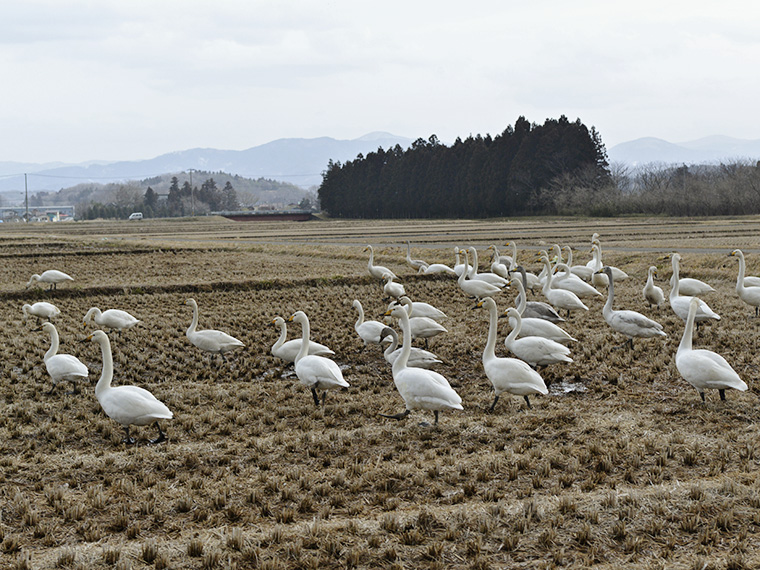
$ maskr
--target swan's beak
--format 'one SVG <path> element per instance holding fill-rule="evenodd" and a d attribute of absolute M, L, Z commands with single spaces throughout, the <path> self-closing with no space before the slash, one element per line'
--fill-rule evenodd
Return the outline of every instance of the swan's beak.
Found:
<path fill-rule="evenodd" d="M 506 311 L 501 314 L 500 314 L 498 318 L 506 318 L 508 317 L 508 313 Z"/>
<path fill-rule="evenodd" d="M 83 343 L 92 340 L 93 336 L 93 334 L 91 334 L 89 335 L 83 339 L 79 340 L 80 343 Z"/>

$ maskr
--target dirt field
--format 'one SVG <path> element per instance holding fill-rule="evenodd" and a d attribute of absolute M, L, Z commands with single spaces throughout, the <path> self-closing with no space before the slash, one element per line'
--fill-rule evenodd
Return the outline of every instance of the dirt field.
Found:
<path fill-rule="evenodd" d="M 194 220 L 0 226 L 2 355 L 0 434 L 0 568 L 240 568 L 601 568 L 735 569 L 760 567 L 760 446 L 757 442 L 759 320 L 733 291 L 739 265 L 730 250 L 744 249 L 750 274 L 760 275 L 760 218 L 693 220 L 646 219 L 572 220 L 236 222 L 205 217 Z M 536 271 L 535 251 L 555 243 L 573 246 L 576 264 L 588 261 L 592 232 L 600 233 L 605 262 L 625 270 L 631 277 L 617 286 L 615 307 L 637 310 L 664 324 L 667 340 L 637 340 L 633 351 L 615 349 L 625 338 L 610 331 L 600 312 L 606 296 L 589 301 L 590 312 L 574 315 L 562 326 L 579 341 L 571 345 L 574 363 L 543 370 L 551 394 L 532 397 L 532 410 L 518 397 L 503 395 L 492 414 L 488 412 L 494 394 L 481 362 L 489 318 L 448 278 L 416 275 L 405 263 L 405 240 L 412 240 L 413 257 L 453 265 L 453 245 L 478 247 L 484 271 L 487 245 L 517 241 L 521 263 Z M 351 301 L 359 298 L 370 320 L 386 311 L 380 286 L 368 276 L 365 244 L 375 245 L 375 262 L 395 270 L 413 300 L 430 302 L 446 312 L 448 333 L 434 339 L 429 348 L 446 362 L 437 368 L 463 398 L 464 411 L 442 413 L 438 427 L 418 425 L 433 416 L 416 410 L 400 423 L 380 416 L 404 410 L 389 368 L 377 347 L 360 350 Z M 725 403 L 709 390 L 705 404 L 675 369 L 675 354 L 684 326 L 667 305 L 650 311 L 640 295 L 649 265 L 656 265 L 667 296 L 671 251 L 682 253 L 681 275 L 706 280 L 718 290 L 702 297 L 723 319 L 700 330 L 693 345 L 721 353 L 750 387 L 747 392 L 728 391 Z M 93 392 L 103 363 L 98 345 L 86 339 L 82 316 L 91 307 L 125 309 L 143 321 L 135 329 L 111 336 L 116 384 L 135 384 L 150 390 L 174 412 L 174 418 L 161 423 L 170 440 L 153 446 L 154 427 L 132 428 L 138 444 L 125 446 L 121 427 L 102 412 Z M 318 409 L 291 369 L 268 352 L 278 335 L 270 321 L 298 310 L 310 316 L 313 338 L 331 347 L 350 388 L 328 394 L 325 407 Z M 63 352 L 76 355 L 89 367 L 91 383 L 73 395 L 65 382 L 53 391 L 42 360 L 50 341 L 32 319 L 23 322 L 21 305 L 47 299 L 62 310 L 55 320 Z M 192 296 L 200 307 L 200 328 L 221 328 L 247 345 L 223 360 L 198 351 L 184 335 L 193 314 L 184 301 Z M 24 287 L 31 275 L 55 267 L 76 279 L 53 292 Z M 507 356 L 503 341 L 510 327 L 501 319 L 496 354 Z M 513 305 L 514 290 L 497 296 L 500 310 Z M 301 334 L 291 325 L 289 339 Z"/>

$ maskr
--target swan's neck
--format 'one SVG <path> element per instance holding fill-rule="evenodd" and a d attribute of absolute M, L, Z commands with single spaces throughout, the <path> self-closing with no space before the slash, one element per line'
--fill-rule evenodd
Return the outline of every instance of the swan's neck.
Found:
<path fill-rule="evenodd" d="M 98 341 L 101 347 L 103 363 L 102 372 L 95 389 L 96 398 L 100 395 L 111 388 L 111 383 L 113 376 L 113 361 L 109 337 L 105 337 Z"/>
<path fill-rule="evenodd" d="M 512 242 L 510 245 L 511 249 L 513 264 L 513 265 L 517 265 L 517 252 L 516 243 Z"/>
<path fill-rule="evenodd" d="M 309 346 L 310 342 L 310 325 L 308 319 L 304 319 L 301 324 L 302 328 L 302 341 L 300 349 L 298 354 L 295 360 L 296 363 L 308 354 Z"/>
<path fill-rule="evenodd" d="M 522 315 L 525 309 L 527 304 L 526 293 L 523 284 L 516 280 L 515 283 L 517 288 L 518 294 L 515 300 L 516 306 L 517 311 Z M 525 279 L 524 272 L 523 274 L 523 279 Z"/>
<path fill-rule="evenodd" d="M 515 324 L 507 338 L 505 340 L 505 344 L 508 348 L 512 342 L 516 340 L 521 330 L 522 320 L 519 314 L 515 319 Z"/>
<path fill-rule="evenodd" d="M 392 369 L 394 376 L 407 367 L 408 361 L 411 351 L 411 345 L 412 341 L 411 334 L 411 327 L 409 322 L 409 318 L 406 312 L 402 312 L 400 319 L 403 337 L 401 352 L 399 356 L 394 363 Z"/>
<path fill-rule="evenodd" d="M 90 321 L 93 317 L 97 323 L 97 318 L 101 316 L 102 314 L 99 308 L 93 307 L 87 313 L 84 318 L 85 322 L 90 322 Z"/>
<path fill-rule="evenodd" d="M 355 324 L 355 328 L 357 328 L 363 324 L 364 320 L 364 313 L 362 305 L 360 303 L 356 303 L 356 308 L 358 312 L 358 316 L 357 320 Z"/>
<path fill-rule="evenodd" d="M 407 242 L 407 261 L 411 262 L 411 249 L 410 242 Z"/>
<path fill-rule="evenodd" d="M 603 308 L 603 314 L 606 316 L 612 312 L 613 303 L 614 299 L 614 281 L 611 276 L 608 276 L 608 295 L 607 300 Z M 650 278 L 651 280 L 651 273 Z"/>
<path fill-rule="evenodd" d="M 469 270 L 469 266 L 468 255 L 466 251 L 463 251 L 464 260 L 463 265 L 463 270 L 460 274 L 458 280 L 460 287 L 464 282 L 467 276 Z"/>
<path fill-rule="evenodd" d="M 473 259 L 472 265 L 470 266 L 468 278 L 472 279 L 477 274 L 478 264 L 478 257 L 477 250 L 471 246 L 470 251 L 472 253 Z"/>
<path fill-rule="evenodd" d="M 387 360 L 390 356 L 398 347 L 398 335 L 394 333 L 390 335 L 392 340 L 388 347 L 384 350 L 384 355 Z"/>
<path fill-rule="evenodd" d="M 491 359 L 495 359 L 495 349 L 497 334 L 497 318 L 498 320 L 497 309 L 495 303 L 488 303 L 489 317 L 489 327 L 487 341 L 483 355 L 483 360 Z"/>
<path fill-rule="evenodd" d="M 677 258 L 673 258 L 672 263 L 672 269 L 673 273 L 671 279 L 671 290 L 670 297 L 677 297 L 680 295 L 679 288 L 680 290 L 679 280 L 680 282 L 679 271 L 679 266 Z"/>
<path fill-rule="evenodd" d="M 50 337 L 51 345 L 50 347 L 44 356 L 43 360 L 46 361 L 50 358 L 56 355 L 59 347 L 59 337 L 57 331 L 53 328 L 50 332 Z"/>
<path fill-rule="evenodd" d="M 369 256 L 368 265 L 370 268 L 374 266 L 373 257 L 373 249 L 370 245 L 369 250 Z"/>
<path fill-rule="evenodd" d="M 745 261 L 742 253 L 737 256 L 739 260 L 739 272 L 737 280 L 736 289 L 739 290 L 744 289 L 745 267 Z"/>
<path fill-rule="evenodd" d="M 567 254 L 567 259 L 566 264 L 567 262 L 568 267 L 572 267 L 573 258 L 572 249 L 569 247 L 565 249 L 565 250 Z"/>
<path fill-rule="evenodd" d="M 690 304 L 689 311 L 686 322 L 683 336 L 679 345 L 678 352 L 692 350 L 692 344 L 693 330 L 697 306 L 692 307 Z"/>
<path fill-rule="evenodd" d="M 546 274 L 546 278 L 544 283 L 543 292 L 545 296 L 549 290 L 551 290 L 553 275 L 552 269 L 549 260 L 545 258 L 544 263 L 544 267 Z"/>
<path fill-rule="evenodd" d="M 274 351 L 281 347 L 284 343 L 286 339 L 287 335 L 287 327 L 285 323 L 279 324 L 280 330 L 280 335 L 273 347 Z"/>
<path fill-rule="evenodd" d="M 195 332 L 198 322 L 199 314 L 198 307 L 196 303 L 192 304 L 193 312 L 193 316 L 191 324 L 187 330 L 186 335 L 190 335 Z"/>

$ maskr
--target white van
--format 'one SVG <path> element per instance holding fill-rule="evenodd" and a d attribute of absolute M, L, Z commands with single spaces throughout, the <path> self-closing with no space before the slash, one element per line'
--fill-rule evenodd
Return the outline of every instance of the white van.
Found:
<path fill-rule="evenodd" d="M 131 220 L 142 220 L 143 218 L 143 214 L 140 212 L 135 212 L 130 214 L 128 219 Z"/>

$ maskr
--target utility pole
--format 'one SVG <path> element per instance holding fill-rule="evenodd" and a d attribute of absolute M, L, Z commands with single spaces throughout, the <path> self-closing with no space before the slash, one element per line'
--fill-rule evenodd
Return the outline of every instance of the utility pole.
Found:
<path fill-rule="evenodd" d="M 27 173 L 24 173 L 25 185 L 25 221 L 27 224 L 29 220 L 28 197 L 28 190 L 27 177 Z"/>
<path fill-rule="evenodd" d="M 189 174 L 190 176 L 191 198 L 191 202 L 192 216 L 195 217 L 194 200 L 194 190 L 192 180 L 192 174 L 194 169 L 188 169 Z"/>

